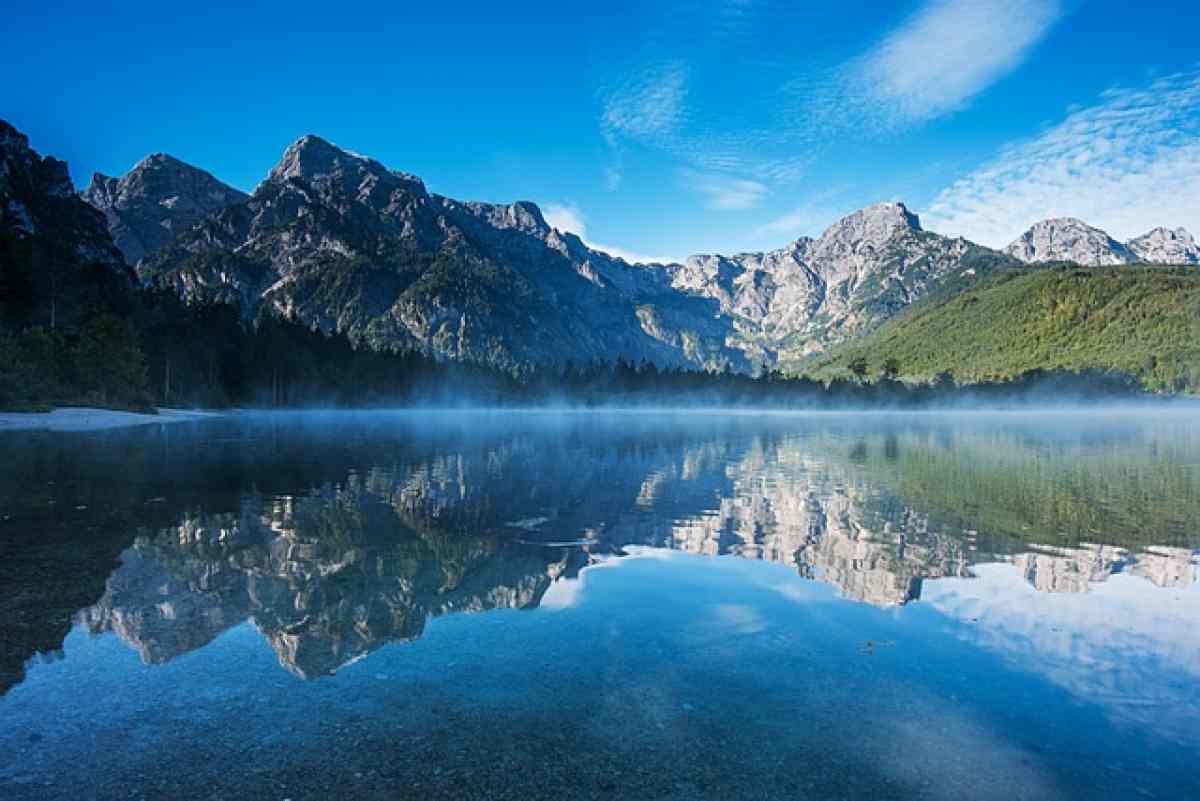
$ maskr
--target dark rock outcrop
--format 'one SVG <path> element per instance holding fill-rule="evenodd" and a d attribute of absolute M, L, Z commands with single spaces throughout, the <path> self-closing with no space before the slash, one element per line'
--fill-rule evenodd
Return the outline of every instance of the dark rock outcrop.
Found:
<path fill-rule="evenodd" d="M 152 154 L 118 179 L 95 173 L 91 183 L 81 194 L 84 200 L 104 213 L 113 240 L 129 264 L 136 264 L 147 254 L 161 248 L 177 235 L 210 214 L 247 199 L 247 194 L 226 185 L 207 173 L 166 154 Z"/>

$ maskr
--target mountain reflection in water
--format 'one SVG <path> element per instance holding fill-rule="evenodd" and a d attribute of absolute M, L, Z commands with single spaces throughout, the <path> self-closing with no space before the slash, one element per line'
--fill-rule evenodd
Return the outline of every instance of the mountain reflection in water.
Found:
<path fill-rule="evenodd" d="M 233 626 L 250 619 L 289 671 L 304 678 L 326 675 L 391 641 L 419 638 L 429 619 L 449 613 L 536 607 L 553 582 L 573 579 L 595 561 L 620 557 L 628 546 L 650 546 L 709 556 L 728 554 L 783 563 L 805 577 L 834 585 L 842 597 L 883 607 L 920 600 L 924 581 L 947 577 L 970 578 L 977 563 L 1009 562 L 1036 591 L 1083 592 L 1117 572 L 1138 576 L 1160 587 L 1191 587 L 1200 573 L 1200 557 L 1187 515 L 1200 511 L 1193 475 L 1198 448 L 1195 428 L 1164 422 L 1112 427 L 1102 438 L 1094 430 L 853 420 L 751 426 L 744 421 L 705 426 L 677 422 L 646 431 L 616 423 L 582 428 L 561 422 L 548 428 L 494 419 L 472 432 L 450 425 L 419 436 L 404 417 L 388 426 L 341 423 L 315 440 L 302 419 L 244 419 L 226 442 L 251 451 L 256 462 L 228 501 L 203 497 L 168 526 L 136 526 L 99 598 L 75 617 L 93 633 L 113 631 L 153 665 L 202 647 Z M 341 435 L 350 437 L 353 467 L 306 488 L 305 475 L 341 461 L 325 453 Z M 267 494 L 256 488 L 264 473 L 301 454 L 289 494 Z M 221 439 L 201 426 L 176 440 L 185 447 Z M 987 511 L 972 517 L 978 497 L 957 490 L 986 486 Z M 1137 529 L 1123 528 L 1130 514 L 1141 516 Z M 1095 510 L 1116 505 L 1122 513 L 1108 516 Z"/>
<path fill-rule="evenodd" d="M 1 798 L 232 798 L 699 798 L 1090 799 L 1200 796 L 1200 626 L 1200 420 L 1189 414 L 979 416 L 391 413 L 312 415 L 265 414 L 82 435 L 0 433 L 0 661 Z"/>

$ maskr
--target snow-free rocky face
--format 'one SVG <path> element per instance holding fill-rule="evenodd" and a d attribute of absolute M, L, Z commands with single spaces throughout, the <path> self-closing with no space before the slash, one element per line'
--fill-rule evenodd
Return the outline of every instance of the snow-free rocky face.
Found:
<path fill-rule="evenodd" d="M 551 228 L 533 203 L 465 203 L 430 193 L 419 179 L 339 148 L 317 136 L 297 140 L 247 201 L 218 211 L 140 264 L 142 278 L 171 285 L 186 296 L 237 300 L 249 315 L 268 308 L 381 347 L 413 347 L 437 355 L 517 370 L 521 365 L 647 359 L 661 366 L 746 370 L 801 358 L 873 326 L 947 280 L 972 281 L 991 268 L 1016 264 L 1015 260 L 973 244 L 923 231 L 916 216 L 899 204 L 881 204 L 848 216 L 816 240 L 804 239 L 773 253 L 693 257 L 683 265 L 632 265 L 586 246 L 577 236 Z"/>
<path fill-rule="evenodd" d="M 129 277 L 122 258 L 109 237 L 103 216 L 76 196 L 66 163 L 50 157 L 42 157 L 29 146 L 27 137 L 0 119 L 0 226 L 15 240 L 34 238 L 41 244 L 43 254 L 52 249 L 56 261 L 70 260 L 80 266 L 92 264 L 101 265 L 124 279 Z"/>
<path fill-rule="evenodd" d="M 1141 261 L 1166 264 L 1200 264 L 1200 248 L 1191 234 L 1181 227 L 1171 230 L 1164 227 L 1156 227 L 1149 232 L 1128 242 L 1127 246 Z"/>
<path fill-rule="evenodd" d="M 1086 264 L 1200 261 L 1195 241 L 1184 230 L 1157 229 L 1124 245 L 1074 219 L 1040 223 L 1003 253 L 923 230 L 916 215 L 899 203 L 878 204 L 852 213 L 815 239 L 804 237 L 777 251 L 691 257 L 683 264 L 631 264 L 586 246 L 577 236 L 551 228 L 533 203 L 492 204 L 454 200 L 429 192 L 421 180 L 310 135 L 297 140 L 249 197 L 165 154 L 150 156 L 118 180 L 99 175 L 82 196 L 105 212 L 109 229 L 143 281 L 170 287 L 186 298 L 237 302 L 247 317 L 276 312 L 375 347 L 416 349 L 433 355 L 517 371 L 529 365 L 649 360 L 662 367 L 747 370 L 790 365 L 871 330 L 924 296 L 967 288 L 996 270 L 1033 262 L 1067 259 Z M 58 230 L 64 240 L 121 270 L 120 258 L 97 213 L 74 195 L 64 164 L 32 154 L 23 136 L 6 124 L 0 130 L 0 180 L 5 224 L 22 236 L 35 229 Z"/>
<path fill-rule="evenodd" d="M 872 328 L 937 287 L 953 282 L 972 282 L 988 271 L 1016 264 L 1011 258 L 963 240 L 948 238 L 922 230 L 917 216 L 900 203 L 877 204 L 852 214 L 835 223 L 817 239 L 802 238 L 782 250 L 729 256 L 693 256 L 675 272 L 674 285 L 681 290 L 716 298 L 745 347 L 769 362 L 790 361 L 821 351 Z"/>
<path fill-rule="evenodd" d="M 661 366 L 743 370 L 792 364 L 865 333 L 932 292 L 962 290 L 992 272 L 1029 262 L 1071 258 L 1089 264 L 1137 261 L 1134 250 L 1077 221 L 1043 222 L 1005 253 L 923 230 L 917 216 L 900 203 L 877 204 L 846 216 L 815 239 L 804 237 L 779 250 L 764 253 L 692 256 L 684 264 L 632 265 L 587 247 L 577 236 L 550 228 L 534 203 L 465 203 L 430 193 L 419 179 L 310 135 L 295 142 L 247 202 L 216 214 L 146 261 L 140 270 L 145 278 L 169 283 L 185 294 L 237 299 L 250 315 L 266 307 L 383 347 L 414 347 L 432 354 L 513 369 L 530 364 L 648 359 Z M 1166 261 L 1187 249 L 1160 236 L 1137 252 Z"/>
<path fill-rule="evenodd" d="M 189 229 L 207 215 L 247 199 L 246 194 L 224 184 L 209 174 L 165 154 L 154 154 L 145 158 L 118 180 L 96 172 L 91 183 L 81 194 L 84 200 L 104 213 L 113 239 L 129 264 L 136 264 L 147 254 L 164 246 L 180 233 Z"/>
<path fill-rule="evenodd" d="M 335 147 L 316 136 L 298 139 L 247 201 L 219 211 L 142 262 L 138 270 L 144 279 L 170 285 L 185 296 L 237 300 L 249 315 L 266 308 L 380 347 L 416 348 L 429 353 L 513 370 L 527 364 L 647 359 L 661 365 L 749 368 L 742 352 L 726 346 L 715 302 L 672 291 L 665 268 L 637 268 L 585 247 L 577 237 L 550 228 L 532 203 L 501 205 L 459 202 L 430 193 L 419 179 Z"/>
<path fill-rule="evenodd" d="M 1056 218 L 1037 223 L 1005 249 L 1006 253 L 1026 263 L 1065 262 L 1088 266 L 1116 265 L 1143 262 L 1165 264 L 1200 264 L 1200 249 L 1190 234 L 1182 228 L 1170 230 L 1160 226 L 1141 236 L 1123 243 L 1115 240 L 1105 232 L 1074 218 Z"/>

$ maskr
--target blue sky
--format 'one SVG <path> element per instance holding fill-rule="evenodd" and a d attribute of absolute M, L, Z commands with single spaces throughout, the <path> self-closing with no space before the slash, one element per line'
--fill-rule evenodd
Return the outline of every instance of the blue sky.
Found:
<path fill-rule="evenodd" d="M 7 7 L 0 114 L 29 135 L 35 148 L 67 160 L 80 187 L 97 171 L 120 175 L 148 152 L 168 152 L 250 191 L 293 139 L 310 132 L 424 178 L 431 190 L 461 199 L 537 201 L 553 222 L 617 253 L 662 257 L 778 247 L 872 201 L 904 200 L 931 229 L 1001 246 L 1038 218 L 1073 214 L 1127 238 L 1158 224 L 1200 229 L 1200 5 L 1195 2 L 1071 0 L 906 0 L 872 3 L 731 0 L 709 3 L 423 3 L 309 7 L 302 3 L 212 4 L 16 2 Z"/>

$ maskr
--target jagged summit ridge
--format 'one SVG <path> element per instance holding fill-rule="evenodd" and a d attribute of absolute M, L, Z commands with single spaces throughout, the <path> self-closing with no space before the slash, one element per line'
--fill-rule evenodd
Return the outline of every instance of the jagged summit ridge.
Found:
<path fill-rule="evenodd" d="M 1036 223 L 1024 234 L 1005 248 L 1005 252 L 1025 263 L 1064 261 L 1090 266 L 1114 265 L 1135 262 L 1137 257 L 1123 244 L 1115 240 L 1105 232 L 1076 218 L 1063 217 L 1044 220 Z"/>
<path fill-rule="evenodd" d="M 1104 231 L 1076 218 L 1066 217 L 1044 220 L 1036 223 L 1024 234 L 1005 248 L 1005 252 L 1025 263 L 1066 262 L 1087 266 L 1119 265 L 1141 262 L 1182 265 L 1200 263 L 1200 250 L 1191 234 L 1182 228 L 1172 229 L 1157 227 L 1143 235 L 1123 243 L 1118 241 Z"/>
<path fill-rule="evenodd" d="M 414 349 L 437 356 L 515 370 L 524 365 L 645 359 L 663 365 L 749 369 L 743 353 L 727 345 L 711 301 L 674 292 L 664 269 L 632 267 L 550 227 L 535 203 L 464 203 L 428 192 L 420 180 L 340 148 L 317 136 L 305 136 L 293 143 L 248 200 L 214 214 L 138 267 L 144 280 L 170 286 L 188 298 L 236 301 L 250 317 L 265 308 L 376 347 Z"/>
<path fill-rule="evenodd" d="M 163 247 L 176 236 L 212 213 L 246 200 L 246 194 L 223 183 L 207 172 L 165 153 L 155 153 L 144 158 L 122 177 L 116 179 L 97 172 L 80 197 L 104 213 L 110 234 L 128 263 L 136 264 L 147 255 Z"/>
<path fill-rule="evenodd" d="M 1118 263 L 1191 251 L 1191 236 L 1162 229 L 1145 235 L 1140 254 L 1073 218 L 1045 221 L 1003 252 L 924 230 L 919 217 L 901 202 L 880 202 L 844 216 L 815 238 L 802 237 L 784 248 L 767 252 L 692 256 L 683 263 L 630 265 L 550 226 L 536 203 L 464 202 L 429 192 L 420 179 L 309 133 L 293 142 L 251 196 L 213 212 L 146 259 L 140 271 L 144 280 L 167 283 L 185 296 L 238 302 L 248 316 L 266 308 L 379 347 L 414 348 L 445 358 L 479 361 L 507 369 L 572 361 L 650 360 L 663 365 L 746 370 L 786 366 L 867 332 L 934 291 L 956 291 L 983 279 L 991 272 L 1045 260 L 1072 259 L 1088 263 Z"/>
<path fill-rule="evenodd" d="M 712 297 L 734 320 L 734 328 L 754 357 L 788 362 L 816 353 L 867 330 L 948 280 L 975 280 L 990 269 L 1018 264 L 1015 260 L 963 240 L 944 237 L 921 229 L 919 218 L 900 202 L 874 204 L 841 218 L 815 239 L 802 237 L 785 248 L 770 252 L 695 256 L 673 270 L 676 289 Z"/>
<path fill-rule="evenodd" d="M 854 212 L 842 218 L 829 227 L 815 242 L 815 251 L 825 254 L 856 252 L 869 248 L 879 248 L 899 232 L 912 232 L 921 231 L 919 217 L 907 209 L 903 203 L 894 202 L 875 204 Z"/>
<path fill-rule="evenodd" d="M 5 121 L 0 121 L 0 189 L 12 192 L 31 189 L 35 184 L 41 192 L 54 197 L 73 197 L 74 191 L 66 162 L 48 156 L 42 157 L 31 148 L 27 137 Z"/>
<path fill-rule="evenodd" d="M 1150 262 L 1170 264 L 1200 264 L 1200 249 L 1191 233 L 1182 227 L 1171 229 L 1164 227 L 1156 227 L 1145 234 L 1129 241 L 1126 246 L 1141 260 Z"/>
<path fill-rule="evenodd" d="M 79 267 L 90 263 L 102 265 L 126 283 L 132 277 L 118 251 L 113 245 L 106 229 L 104 217 L 76 195 L 66 162 L 47 156 L 43 157 L 30 147 L 27 137 L 4 120 L 0 120 L 0 228 L 18 240 L 32 238 L 57 254 L 53 263 L 65 268 L 68 261 Z"/>
<path fill-rule="evenodd" d="M 214 216 L 193 235 L 158 254 L 141 272 L 147 280 L 166 281 L 185 294 L 236 300 L 251 314 L 261 305 L 388 347 L 415 347 L 447 358 L 480 360 L 515 370 L 520 364 L 623 359 L 712 369 L 770 367 L 818 352 L 874 326 L 948 280 L 970 280 L 996 266 L 1015 266 L 1017 262 L 985 248 L 924 231 L 917 216 L 900 202 L 879 203 L 845 216 L 816 239 L 801 238 L 785 249 L 765 253 L 692 257 L 686 264 L 630 265 L 551 227 L 536 204 L 463 202 L 428 192 L 422 182 L 311 134 L 295 141 L 245 205 Z"/>
<path fill-rule="evenodd" d="M 336 178 L 356 177 L 360 179 L 370 176 L 379 179 L 390 177 L 418 186 L 424 191 L 424 184 L 417 176 L 404 172 L 391 170 L 375 159 L 341 148 L 316 134 L 307 134 L 300 137 L 287 148 L 279 161 L 268 174 L 267 181 L 284 181 L 293 177 L 312 182 L 328 182 Z"/>
<path fill-rule="evenodd" d="M 387 171 L 381 164 L 365 157 L 357 155 L 341 149 L 316 134 L 306 134 L 295 141 L 285 150 L 280 160 L 269 174 L 269 179 L 280 180 L 295 177 L 308 179 L 328 175 L 348 169 L 367 170 L 376 165 L 382 173 Z"/>

